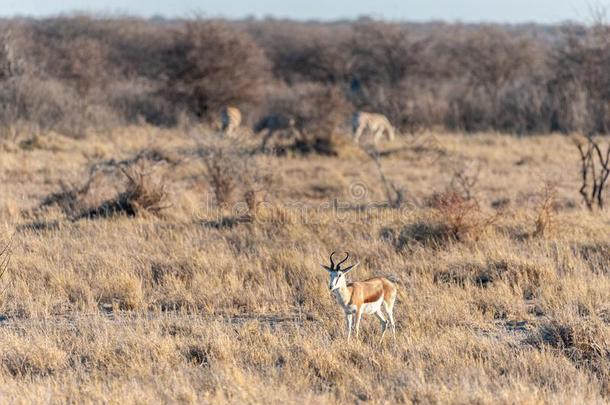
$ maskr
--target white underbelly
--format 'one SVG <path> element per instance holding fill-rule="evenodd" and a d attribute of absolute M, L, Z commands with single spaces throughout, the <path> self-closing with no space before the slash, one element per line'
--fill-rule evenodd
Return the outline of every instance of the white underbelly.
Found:
<path fill-rule="evenodd" d="M 363 304 L 361 308 L 362 308 L 362 312 L 366 314 L 372 314 L 376 312 L 380 309 L 383 302 L 383 294 L 377 301 Z"/>

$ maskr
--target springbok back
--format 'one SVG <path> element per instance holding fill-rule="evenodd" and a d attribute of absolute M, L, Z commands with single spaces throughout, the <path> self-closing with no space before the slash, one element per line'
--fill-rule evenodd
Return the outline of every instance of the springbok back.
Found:
<path fill-rule="evenodd" d="M 376 143 L 383 135 L 385 133 L 390 141 L 394 139 L 395 135 L 395 131 L 389 120 L 382 114 L 363 112 L 361 111 L 354 114 L 352 118 L 352 123 L 353 139 L 357 144 L 363 134 L 369 134 L 373 137 L 373 141 Z"/>

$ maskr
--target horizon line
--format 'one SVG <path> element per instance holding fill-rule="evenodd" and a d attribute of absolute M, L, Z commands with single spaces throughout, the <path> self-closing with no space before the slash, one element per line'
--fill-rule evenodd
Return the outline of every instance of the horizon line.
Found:
<path fill-rule="evenodd" d="M 391 19 L 366 15 L 351 17 L 323 18 L 296 18 L 292 16 L 262 15 L 248 15 L 240 17 L 234 17 L 218 15 L 209 15 L 197 12 L 188 12 L 181 16 L 177 15 L 171 16 L 164 13 L 152 13 L 148 15 L 123 11 L 89 11 L 76 9 L 57 13 L 34 14 L 30 13 L 16 13 L 4 15 L 0 12 L 0 20 L 20 19 L 25 20 L 37 20 L 84 17 L 95 19 L 138 19 L 148 21 L 191 21 L 199 19 L 206 20 L 222 20 L 230 22 L 254 22 L 277 21 L 318 24 L 329 24 L 352 23 L 366 21 L 402 24 L 418 24 L 477 25 L 524 26 L 529 25 L 547 27 L 570 25 L 590 25 L 590 22 L 574 19 L 567 19 L 550 22 L 531 20 L 514 21 L 486 20 L 473 20 L 434 18 L 424 19 Z"/>

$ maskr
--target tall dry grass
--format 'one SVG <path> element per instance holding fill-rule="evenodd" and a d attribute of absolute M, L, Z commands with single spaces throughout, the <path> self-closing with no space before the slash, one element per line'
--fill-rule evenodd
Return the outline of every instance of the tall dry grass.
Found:
<path fill-rule="evenodd" d="M 78 140 L 48 133 L 34 148 L 7 141 L 2 144 L 0 166 L 0 233 L 5 241 L 13 232 L 10 264 L 0 281 L 0 340 L 0 397 L 7 402 L 237 403 L 284 402 L 327 403 L 344 402 L 455 403 L 608 402 L 610 354 L 610 256 L 608 212 L 591 213 L 579 203 L 579 156 L 568 139 L 557 135 L 523 138 L 484 134 L 470 136 L 434 134 L 434 148 L 421 147 L 423 139 L 403 137 L 379 152 L 386 177 L 406 192 L 401 209 L 388 208 L 375 165 L 365 154 L 280 157 L 254 153 L 250 163 L 274 173 L 274 187 L 265 186 L 255 217 L 247 221 L 229 221 L 248 211 L 247 183 L 237 182 L 233 205 L 222 207 L 214 196 L 214 184 L 200 148 L 217 147 L 229 153 L 236 144 L 220 141 L 210 132 L 193 133 L 132 126 L 103 136 L 90 135 Z M 40 203 L 67 184 L 83 185 L 95 164 L 109 161 L 124 162 L 162 145 L 164 156 L 174 156 L 160 178 L 168 203 L 161 216 L 141 214 L 76 219 L 60 206 Z M 348 250 L 362 262 L 352 279 L 391 274 L 398 276 L 397 341 L 378 345 L 379 322 L 365 316 L 361 340 L 346 343 L 342 313 L 328 293 L 327 275 L 317 264 L 333 250 Z M 453 178 L 437 149 L 445 156 L 480 162 L 475 195 L 485 218 L 497 201 L 504 201 L 505 213 L 474 238 L 450 238 L 441 243 L 426 243 L 439 219 L 437 209 L 424 204 L 431 196 L 450 188 Z M 93 185 L 83 204 L 95 207 L 123 187 L 125 178 L 109 175 Z M 554 181 L 552 227 L 540 237 L 530 236 L 552 202 L 540 192 L 545 182 L 531 180 L 537 176 Z"/>

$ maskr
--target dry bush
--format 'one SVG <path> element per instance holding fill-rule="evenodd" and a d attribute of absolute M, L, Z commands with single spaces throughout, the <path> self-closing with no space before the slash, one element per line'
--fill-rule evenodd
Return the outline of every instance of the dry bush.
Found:
<path fill-rule="evenodd" d="M 251 34 L 265 50 L 272 64 L 274 77 L 292 85 L 301 82 L 313 82 L 331 85 L 341 85 L 347 83 L 350 79 L 352 60 L 351 49 L 352 29 L 347 27 L 335 27 L 323 25 L 309 26 L 278 21 L 269 21 L 256 31 L 252 30 Z"/>
<path fill-rule="evenodd" d="M 560 125 L 559 129 L 565 131 L 577 131 L 587 133 L 607 133 L 610 128 L 610 112 L 608 108 L 610 84 L 610 74 L 606 68 L 610 55 L 610 29 L 606 23 L 598 19 L 591 28 L 584 28 L 577 26 L 570 26 L 566 27 L 562 40 L 558 46 L 553 49 L 550 58 L 550 62 L 553 66 L 552 75 L 549 81 L 549 87 L 552 93 L 552 99 L 560 112 L 568 113 L 562 117 L 558 117 Z"/>
<path fill-rule="evenodd" d="M 91 89 L 98 87 L 102 87 L 117 75 L 113 61 L 112 49 L 105 39 L 110 32 L 108 28 L 88 17 L 44 19 L 25 25 L 19 34 L 23 38 L 21 42 L 27 47 L 27 61 L 30 65 L 27 69 L 38 76 L 49 77 L 63 82 L 74 87 L 81 97 L 86 97 Z"/>
<path fill-rule="evenodd" d="M 299 84 L 290 88 L 280 87 L 275 89 L 269 96 L 265 110 L 265 114 L 255 127 L 255 132 L 266 132 L 262 142 L 264 148 L 271 142 L 272 148 L 277 153 L 283 153 L 287 150 L 292 150 L 298 153 L 315 153 L 331 155 L 337 155 L 341 145 L 339 134 L 341 127 L 346 126 L 351 110 L 340 88 L 309 82 Z"/>
<path fill-rule="evenodd" d="M 16 68 L 11 80 L 14 103 L 19 109 L 16 114 L 18 118 L 26 120 L 38 126 L 41 133 L 53 129 L 75 136 L 82 136 L 85 129 L 117 126 L 117 115 L 111 108 L 103 92 L 104 87 L 120 74 L 115 67 L 111 46 L 103 39 L 108 32 L 88 18 L 64 18 L 40 20 L 36 22 L 23 22 L 12 27 L 10 33 L 12 46 L 17 49 L 14 54 Z"/>
<path fill-rule="evenodd" d="M 480 164 L 475 161 L 468 161 L 464 159 L 459 159 L 449 164 L 453 167 L 453 173 L 449 184 L 448 189 L 456 192 L 462 196 L 466 200 L 471 200 L 476 198 L 476 191 L 475 191 L 480 175 Z"/>
<path fill-rule="evenodd" d="M 47 208 L 56 206 L 62 210 L 68 218 L 76 219 L 86 217 L 106 216 L 121 212 L 131 216 L 146 212 L 159 216 L 163 211 L 171 207 L 169 200 L 169 194 L 163 177 L 159 175 L 159 165 L 168 164 L 175 166 L 180 161 L 177 155 L 155 148 L 148 148 L 135 153 L 131 158 L 119 161 L 113 159 L 95 163 L 89 167 L 87 180 L 79 184 L 68 184 L 62 181 L 59 182 L 60 191 L 54 192 L 44 197 L 33 213 L 40 214 Z"/>
<path fill-rule="evenodd" d="M 239 210 L 239 206 L 233 204 L 244 201 L 250 219 L 255 218 L 259 207 L 275 181 L 273 174 L 265 167 L 255 161 L 249 152 L 237 150 L 221 141 L 220 143 L 209 145 L 207 151 L 203 156 L 203 161 L 206 167 L 206 177 L 218 206 L 223 209 L 232 208 Z"/>
<path fill-rule="evenodd" d="M 51 79 L 43 80 L 35 76 L 20 76 L 9 80 L 5 82 L 0 93 L 0 101 L 3 106 L 0 110 L 0 119 L 4 126 L 17 126 L 22 130 L 26 129 L 29 135 L 38 135 L 53 130 L 70 128 L 69 123 L 72 117 L 71 113 L 77 109 L 79 97 L 72 89 L 68 88 L 61 82 Z M 80 131 L 81 125 L 74 129 L 75 134 Z"/>
<path fill-rule="evenodd" d="M 334 87 L 309 84 L 300 86 L 295 89 L 296 100 L 301 100 L 295 107 L 294 115 L 299 136 L 292 148 L 301 153 L 308 153 L 312 152 L 329 155 L 337 155 L 341 144 L 337 131 L 340 125 L 344 123 L 349 115 L 349 107 L 340 90 Z"/>
<path fill-rule="evenodd" d="M 128 216 L 147 215 L 161 216 L 171 206 L 165 180 L 155 172 L 155 165 L 138 159 L 133 164 L 129 165 L 113 162 L 107 170 L 110 177 L 116 179 L 118 173 L 122 173 L 127 182 L 124 186 L 115 185 L 115 190 L 119 190 L 114 198 L 104 201 L 98 206 L 84 210 L 75 215 L 74 219 L 106 217 L 123 214 Z M 96 175 L 95 172 L 80 193 L 76 190 L 76 197 L 77 201 L 88 193 L 96 191 L 90 191 Z M 68 197 L 75 193 L 69 192 Z"/>
<path fill-rule="evenodd" d="M 228 24 L 212 21 L 187 22 L 184 30 L 176 33 L 174 43 L 164 56 L 168 98 L 174 102 L 181 104 L 198 117 L 209 118 L 226 105 L 246 106 L 258 102 L 262 96 L 263 87 L 269 76 L 269 66 L 263 50 L 246 34 L 230 27 Z"/>
<path fill-rule="evenodd" d="M 517 37 L 497 28 L 483 28 L 472 32 L 466 33 L 456 41 L 451 51 L 457 63 L 458 73 L 461 77 L 462 87 L 456 87 L 452 95 L 449 119 L 448 124 L 469 131 L 485 130 L 491 128 L 501 130 L 501 116 L 507 113 L 502 110 L 505 89 L 521 77 L 529 74 L 533 66 L 542 66 L 541 57 L 542 50 L 536 48 L 532 41 Z M 502 123 L 509 124 L 507 130 L 511 130 L 513 125 L 509 119 Z M 528 104 L 537 99 L 533 98 Z M 528 126 L 527 122 L 521 125 Z"/>
<path fill-rule="evenodd" d="M 261 141 L 261 151 L 271 150 L 279 154 L 284 153 L 299 135 L 296 126 L 296 116 L 300 101 L 296 96 L 292 88 L 284 85 L 276 85 L 268 89 L 265 99 L 265 104 L 260 112 L 260 116 L 253 126 L 253 130 L 255 134 L 264 137 Z"/>
<path fill-rule="evenodd" d="M 490 216 L 486 216 L 481 212 L 481 208 L 475 199 L 467 199 L 455 191 L 446 191 L 432 196 L 430 203 L 433 210 L 435 219 L 444 237 L 449 240 L 463 241 L 478 240 L 500 217 L 499 213 Z"/>
<path fill-rule="evenodd" d="M 599 141 L 591 136 L 587 136 L 585 140 L 580 136 L 573 139 L 579 151 L 581 160 L 581 186 L 579 191 L 588 209 L 592 211 L 595 206 L 600 210 L 604 208 L 605 188 L 610 177 L 610 142 L 607 146 L 606 151 Z"/>
<path fill-rule="evenodd" d="M 110 84 L 106 88 L 107 95 L 106 101 L 111 109 L 116 113 L 117 117 L 123 123 L 127 124 L 138 123 L 148 123 L 156 126 L 167 127 L 178 125 L 180 112 L 179 106 L 172 102 L 161 94 L 157 88 L 159 85 L 147 79 L 138 79 L 140 80 L 120 81 Z"/>
<path fill-rule="evenodd" d="M 13 76 L 15 67 L 14 65 L 13 54 L 11 47 L 10 32 L 7 28 L 0 33 L 0 81 L 3 81 Z"/>
<path fill-rule="evenodd" d="M 592 27 L 570 26 L 560 33 L 558 28 L 528 27 L 518 31 L 503 27 L 466 27 L 458 25 L 412 25 L 363 20 L 354 23 L 314 24 L 270 20 L 239 22 L 201 20 L 167 23 L 128 18 L 106 19 L 80 16 L 6 22 L 0 30 L 0 82 L 2 86 L 0 121 L 6 137 L 23 130 L 34 132 L 52 129 L 78 136 L 89 129 L 104 129 L 142 121 L 165 126 L 179 125 L 183 116 L 193 119 L 209 119 L 224 105 L 238 105 L 247 118 L 257 114 L 266 93 L 277 84 L 286 85 L 295 98 L 301 96 L 301 86 L 308 83 L 339 88 L 349 103 L 348 114 L 354 110 L 367 110 L 384 113 L 401 132 L 441 126 L 470 131 L 491 129 L 522 134 L 555 131 L 607 132 L 610 125 L 608 102 L 608 32 L 607 24 L 599 22 Z"/>
<path fill-rule="evenodd" d="M 240 182 L 240 176 L 244 173 L 242 160 L 226 152 L 221 149 L 206 156 L 204 160 L 207 170 L 207 177 L 214 194 L 217 204 L 222 207 L 226 207 L 235 202 L 235 194 Z"/>
<path fill-rule="evenodd" d="M 443 102 L 442 87 L 438 85 L 439 79 L 436 75 L 438 60 L 437 55 L 430 59 L 427 53 L 431 41 L 429 37 L 416 39 L 411 30 L 403 25 L 375 22 L 364 22 L 353 25 L 353 38 L 350 46 L 352 58 L 349 99 L 357 109 L 382 113 L 387 116 L 395 127 L 400 131 L 414 131 L 422 127 L 433 125 L 443 119 L 447 105 Z M 435 63 L 431 63 L 433 59 L 437 59 Z"/>
<path fill-rule="evenodd" d="M 466 34 L 459 45 L 455 48 L 453 54 L 462 69 L 466 72 L 470 86 L 482 88 L 486 92 L 495 108 L 499 100 L 498 95 L 502 87 L 519 75 L 524 73 L 530 68 L 536 57 L 531 43 L 523 39 L 513 37 L 505 31 L 492 28 L 483 28 L 472 33 Z"/>
<path fill-rule="evenodd" d="M 397 238 L 394 238 L 393 242 L 396 249 L 400 250 L 406 247 L 413 247 L 411 242 L 416 242 L 415 246 L 422 245 L 426 247 L 441 248 L 452 242 L 469 242 L 478 241 L 489 232 L 492 227 L 504 214 L 500 211 L 487 215 L 483 213 L 476 199 L 468 199 L 455 190 L 448 190 L 443 192 L 433 194 L 426 203 L 431 207 L 430 215 L 413 222 L 402 228 Z"/>
<path fill-rule="evenodd" d="M 410 74 L 416 73 L 420 61 L 418 52 L 422 44 L 416 43 L 410 39 L 408 29 L 401 25 L 375 22 L 357 24 L 353 27 L 354 35 L 351 50 L 354 60 L 352 70 L 353 79 L 358 83 L 353 83 L 354 87 L 363 86 L 392 86 L 397 84 Z"/>
<path fill-rule="evenodd" d="M 388 179 L 382 166 L 378 151 L 372 150 L 366 151 L 374 163 L 377 170 L 386 195 L 387 203 L 389 207 L 400 208 L 404 201 L 405 195 L 405 190 L 397 185 L 392 181 Z"/>
<path fill-rule="evenodd" d="M 557 229 L 556 211 L 557 199 L 557 189 L 555 184 L 546 182 L 543 190 L 540 195 L 540 201 L 537 210 L 538 213 L 535 222 L 535 228 L 533 234 L 536 237 L 547 237 L 553 235 Z"/>
<path fill-rule="evenodd" d="M 495 129 L 516 134 L 547 133 L 558 129 L 556 120 L 566 116 L 562 113 L 554 111 L 552 99 L 547 87 L 547 72 L 541 68 L 542 72 L 532 73 L 527 75 L 523 74 L 505 85 L 499 94 L 499 98 L 497 116 L 495 120 Z M 571 93 L 569 97 L 575 97 Z"/>
<path fill-rule="evenodd" d="M 126 213 L 132 211 L 136 214 L 145 212 L 158 215 L 172 206 L 168 203 L 169 195 L 165 185 L 161 179 L 153 177 L 151 171 L 141 166 L 122 170 L 128 180 L 128 184 L 125 192 L 121 194 L 118 199 L 121 206 L 125 206 Z"/>

